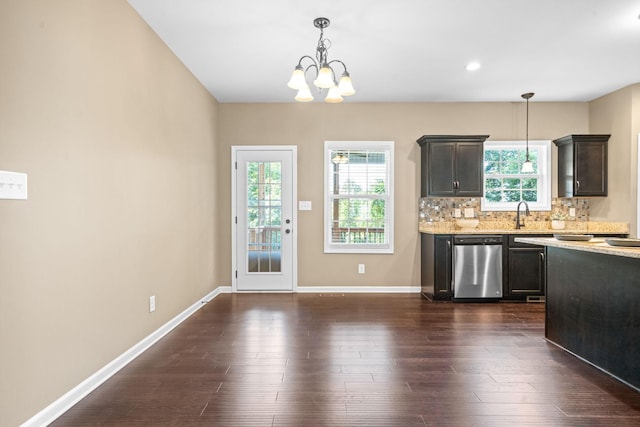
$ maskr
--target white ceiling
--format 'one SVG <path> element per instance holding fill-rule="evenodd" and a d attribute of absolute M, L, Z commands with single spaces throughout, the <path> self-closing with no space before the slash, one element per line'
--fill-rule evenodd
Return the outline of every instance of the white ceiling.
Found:
<path fill-rule="evenodd" d="M 357 93 L 344 102 L 521 101 L 520 94 L 531 91 L 537 94 L 531 101 L 588 101 L 640 80 L 640 0 L 249 0 L 128 0 L 131 4 L 160 37 L 220 102 L 294 102 L 295 91 L 285 86 L 293 69 L 302 55 L 314 55 L 320 31 L 313 26 L 314 17 L 327 17 L 332 21 L 324 36 L 333 42 L 328 57 L 346 62 Z M 472 60 L 483 64 L 476 72 L 465 71 L 465 65 Z"/>

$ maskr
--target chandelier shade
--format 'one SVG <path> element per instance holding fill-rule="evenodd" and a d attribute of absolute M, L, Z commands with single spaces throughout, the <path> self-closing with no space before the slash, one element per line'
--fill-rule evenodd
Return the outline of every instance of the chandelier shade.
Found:
<path fill-rule="evenodd" d="M 345 71 L 342 75 L 342 76 L 339 82 L 338 87 L 339 91 L 342 96 L 349 96 L 354 95 L 355 91 L 352 85 L 351 79 L 349 73 Z"/>
<path fill-rule="evenodd" d="M 329 103 L 339 103 L 343 101 L 343 98 L 340 93 L 338 88 L 339 87 L 334 85 L 333 87 L 329 88 L 327 95 L 324 100 Z"/>
<path fill-rule="evenodd" d="M 314 85 L 319 88 L 324 89 L 333 88 L 331 87 L 335 86 L 333 74 L 333 70 L 325 64 L 320 70 L 317 77 L 314 81 Z"/>
<path fill-rule="evenodd" d="M 288 83 L 288 87 L 292 89 L 299 90 L 305 88 L 303 87 L 308 87 L 302 66 L 298 65 L 292 74 L 291 78 Z"/>
<path fill-rule="evenodd" d="M 299 89 L 297 95 L 295 96 L 295 100 L 299 102 L 309 102 L 314 100 L 313 96 L 311 93 L 309 86 L 305 84 L 305 87 Z"/>
<path fill-rule="evenodd" d="M 329 19 L 320 17 L 314 20 L 314 26 L 320 29 L 320 37 L 317 44 L 315 58 L 311 56 L 307 55 L 302 56 L 295 68 L 287 85 L 290 88 L 298 91 L 295 100 L 301 102 L 308 102 L 314 99 L 307 81 L 307 72 L 315 73 L 313 83 L 320 93 L 321 91 L 327 89 L 327 94 L 324 101 L 331 103 L 338 103 L 343 101 L 343 97 L 350 96 L 355 94 L 350 75 L 344 62 L 337 60 L 328 61 L 328 50 L 331 46 L 331 40 L 324 38 L 323 32 L 330 24 Z M 343 69 L 339 83 L 335 80 L 337 75 L 333 67 L 339 64 Z"/>

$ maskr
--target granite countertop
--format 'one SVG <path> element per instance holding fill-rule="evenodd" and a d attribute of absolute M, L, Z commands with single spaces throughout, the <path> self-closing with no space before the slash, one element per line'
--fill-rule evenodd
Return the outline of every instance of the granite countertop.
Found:
<path fill-rule="evenodd" d="M 606 243 L 603 238 L 594 238 L 587 242 L 573 241 L 561 241 L 554 238 L 536 238 L 518 237 L 514 240 L 518 242 L 546 246 L 568 249 L 587 252 L 591 252 L 610 255 L 636 258 L 640 258 L 640 247 L 627 247 L 611 246 Z"/>
<path fill-rule="evenodd" d="M 547 234 L 551 235 L 556 234 L 592 234 L 596 235 L 600 234 L 629 234 L 629 224 L 616 222 L 583 222 L 567 221 L 566 228 L 561 230 L 551 229 L 549 221 L 527 222 L 524 228 L 516 230 L 513 221 L 481 221 L 477 228 L 471 229 L 462 229 L 456 226 L 454 222 L 447 221 L 430 223 L 424 222 L 419 222 L 419 232 L 430 234 Z"/>

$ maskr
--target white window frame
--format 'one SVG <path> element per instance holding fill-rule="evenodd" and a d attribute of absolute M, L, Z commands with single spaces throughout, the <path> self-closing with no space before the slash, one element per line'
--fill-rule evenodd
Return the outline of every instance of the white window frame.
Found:
<path fill-rule="evenodd" d="M 324 150 L 324 253 L 358 253 L 381 254 L 394 254 L 394 141 L 325 141 Z M 343 244 L 331 242 L 333 200 L 332 189 L 330 185 L 330 178 L 333 171 L 333 166 L 330 156 L 331 150 L 357 150 L 384 151 L 388 152 L 387 165 L 387 193 L 385 199 L 386 214 L 385 219 L 385 228 L 386 244 L 365 243 L 361 244 Z M 363 198 L 360 194 L 357 198 Z"/>
<path fill-rule="evenodd" d="M 529 141 L 529 150 L 538 150 L 538 173 L 517 174 L 512 176 L 523 177 L 529 177 L 533 176 L 538 178 L 538 187 L 539 203 L 528 202 L 529 209 L 533 211 L 547 211 L 551 210 L 551 140 L 537 140 L 535 141 Z M 497 141 L 489 140 L 484 142 L 484 150 L 495 149 L 507 150 L 512 149 L 520 149 L 524 150 L 526 147 L 526 141 Z M 488 202 L 485 197 L 481 197 L 481 211 L 516 211 L 518 202 Z M 483 190 L 485 185 L 486 179 L 490 177 L 485 173 L 483 183 Z"/>

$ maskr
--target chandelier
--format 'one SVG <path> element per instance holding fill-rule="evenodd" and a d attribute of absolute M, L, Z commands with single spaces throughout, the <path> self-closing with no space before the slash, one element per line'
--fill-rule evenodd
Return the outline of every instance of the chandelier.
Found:
<path fill-rule="evenodd" d="M 314 99 L 306 79 L 306 73 L 312 68 L 315 72 L 315 79 L 312 83 L 317 87 L 320 93 L 324 89 L 328 89 L 325 101 L 331 103 L 338 103 L 343 101 L 343 97 L 353 95 L 355 91 L 352 85 L 350 76 L 344 63 L 339 60 L 328 60 L 328 50 L 331 46 L 331 40 L 323 38 L 323 30 L 330 25 L 330 19 L 320 17 L 313 20 L 315 27 L 320 29 L 320 36 L 317 46 L 315 59 L 308 55 L 302 56 L 294 70 L 287 86 L 298 91 L 295 100 L 301 102 L 308 102 Z M 344 69 L 338 84 L 336 81 L 336 74 L 332 66 L 334 64 L 340 64 Z M 303 67 L 303 62 L 310 62 L 308 66 Z"/>

